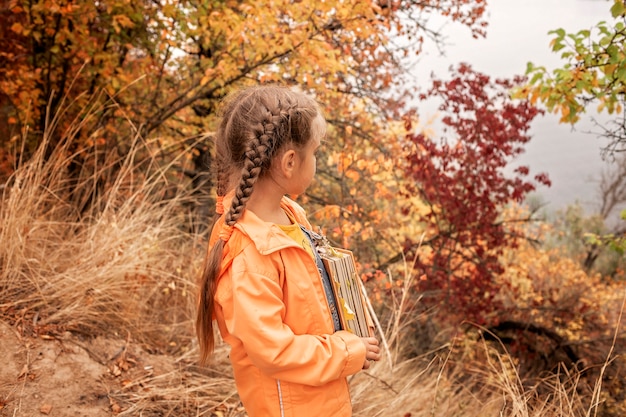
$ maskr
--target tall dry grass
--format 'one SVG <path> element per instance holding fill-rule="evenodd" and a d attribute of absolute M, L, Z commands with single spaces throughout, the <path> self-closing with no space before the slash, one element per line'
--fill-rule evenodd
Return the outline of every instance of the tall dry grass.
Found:
<path fill-rule="evenodd" d="M 604 364 L 597 364 L 601 369 L 595 381 L 589 381 L 584 371 L 578 371 L 562 367 L 538 378 L 526 379 L 518 372 L 519 361 L 507 353 L 505 346 L 498 341 L 481 337 L 470 341 L 465 334 L 458 338 L 451 338 L 450 342 L 436 350 L 411 359 L 396 358 L 390 363 L 387 356 L 368 371 L 357 374 L 351 381 L 351 386 L 355 417 L 399 416 L 408 417 L 589 417 L 622 415 L 614 402 L 609 400 L 609 394 L 603 385 L 604 371 L 616 357 L 611 347 Z"/>
<path fill-rule="evenodd" d="M 136 135 L 129 151 L 122 157 L 114 153 L 84 166 L 78 176 L 67 167 L 86 156 L 72 149 L 77 134 L 92 114 L 89 109 L 51 150 L 50 135 L 44 134 L 38 152 L 20 166 L 4 187 L 0 205 L 0 313 L 24 334 L 40 335 L 68 331 L 90 337 L 98 335 L 132 340 L 151 350 L 169 353 L 171 368 L 160 375 L 147 374 L 108 394 L 122 407 L 120 415 L 246 416 L 239 403 L 227 359 L 228 349 L 221 345 L 210 369 L 197 368 L 192 322 L 195 280 L 203 257 L 204 246 L 200 238 L 186 231 L 184 204 L 189 196 L 182 191 L 163 199 L 163 190 L 171 188 L 166 167 L 147 157 L 151 145 Z M 381 362 L 350 379 L 355 417 L 393 416 L 430 417 L 591 417 L 597 414 L 602 388 L 598 383 L 591 402 L 579 388 L 580 375 L 566 371 L 529 384 L 521 379 L 513 359 L 480 338 L 460 347 L 454 338 L 422 356 L 406 360 L 407 327 L 415 317 L 407 301 L 413 276 L 406 263 L 400 296 L 390 300 L 391 314 L 381 327 L 386 349 Z M 54 131 L 55 119 L 50 122 L 50 131 Z"/>
<path fill-rule="evenodd" d="M 556 372 L 531 380 L 525 380 L 518 372 L 519 362 L 507 352 L 506 348 L 493 334 L 488 338 L 483 337 L 487 330 L 479 327 L 473 338 L 466 333 L 456 335 L 447 333 L 428 338 L 449 341 L 432 350 L 407 360 L 407 346 L 410 340 L 420 336 L 410 335 L 411 322 L 416 320 L 429 321 L 428 317 L 419 317 L 407 301 L 415 278 L 411 260 L 405 260 L 400 272 L 403 285 L 398 293 L 391 297 L 392 315 L 386 320 L 387 326 L 384 331 L 388 349 L 382 360 L 366 372 L 359 373 L 351 379 L 351 386 L 355 417 L 397 416 L 408 417 L 584 417 L 614 414 L 602 414 L 602 371 L 591 391 L 582 379 L 583 373 L 562 368 Z M 613 349 L 609 350 L 603 369 L 613 360 Z M 391 282 L 399 279 L 389 276 Z"/>
<path fill-rule="evenodd" d="M 95 160 L 98 150 L 92 147 L 76 151 L 76 136 L 94 113 L 92 108 L 53 146 L 51 138 L 56 126 L 56 119 L 51 120 L 35 154 L 20 165 L 3 188 L 0 208 L 0 311 L 25 332 L 40 333 L 69 330 L 90 335 L 132 336 L 136 340 L 161 346 L 188 345 L 190 337 L 190 321 L 194 280 L 202 258 L 201 244 L 185 229 L 183 203 L 188 196 L 180 192 L 163 200 L 164 190 L 173 189 L 164 168 L 148 157 L 151 145 L 136 136 L 127 154 L 120 156 L 113 150 L 105 151 Z M 81 139 L 81 144 L 97 142 L 95 137 Z"/>

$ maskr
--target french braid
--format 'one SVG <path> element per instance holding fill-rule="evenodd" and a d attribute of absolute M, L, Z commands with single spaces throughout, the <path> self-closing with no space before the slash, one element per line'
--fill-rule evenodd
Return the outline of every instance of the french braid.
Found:
<path fill-rule="evenodd" d="M 249 140 L 249 146 L 244 154 L 245 158 L 241 172 L 241 177 L 233 198 L 229 212 L 225 215 L 225 223 L 232 227 L 241 216 L 246 204 L 252 193 L 254 186 L 264 169 L 268 169 L 276 147 L 275 144 L 281 141 L 283 135 L 286 129 L 284 125 L 288 120 L 288 111 L 281 112 L 280 106 L 276 109 L 266 109 L 270 116 L 262 121 Z"/>
<path fill-rule="evenodd" d="M 196 331 L 200 347 L 200 364 L 207 364 L 214 347 L 213 320 L 214 306 L 214 297 L 220 272 L 223 249 L 237 221 L 241 218 L 256 183 L 269 170 L 272 159 L 285 145 L 291 144 L 301 149 L 311 138 L 311 126 L 313 121 L 321 112 L 315 101 L 307 96 L 284 87 L 272 86 L 261 86 L 247 89 L 230 97 L 224 104 L 221 122 L 216 133 L 217 192 L 218 202 L 225 195 L 234 173 L 238 173 L 232 200 L 228 209 L 223 218 L 224 224 L 216 226 L 228 229 L 229 233 L 222 233 L 207 256 L 201 277 L 198 310 L 196 320 Z"/>

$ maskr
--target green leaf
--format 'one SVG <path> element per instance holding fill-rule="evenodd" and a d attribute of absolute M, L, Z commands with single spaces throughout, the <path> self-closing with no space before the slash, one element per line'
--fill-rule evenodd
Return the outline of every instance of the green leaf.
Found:
<path fill-rule="evenodd" d="M 538 71 L 536 71 L 529 83 L 532 85 L 536 84 L 537 82 L 543 78 L 543 73 Z"/>
<path fill-rule="evenodd" d="M 565 46 L 566 45 L 561 42 L 555 42 L 553 48 L 552 47 L 553 52 L 556 52 L 564 48 Z"/>
<path fill-rule="evenodd" d="M 623 1 L 621 0 L 616 0 L 610 10 L 613 17 L 616 18 L 623 15 L 625 11 L 625 7 Z"/>
<path fill-rule="evenodd" d="M 565 37 L 566 33 L 564 29 L 563 28 L 559 28 L 555 30 L 553 30 L 548 32 L 548 34 L 555 34 L 557 35 L 557 39 L 562 39 Z"/>
<path fill-rule="evenodd" d="M 624 64 L 624 62 L 621 63 L 623 64 L 619 66 L 615 74 L 616 79 L 617 79 L 623 83 L 626 83 L 626 67 Z"/>
<path fill-rule="evenodd" d="M 611 34 L 611 32 L 609 30 L 606 25 L 606 22 L 602 21 L 597 26 L 598 29 L 600 33 L 601 34 L 610 36 Z"/>
<path fill-rule="evenodd" d="M 612 64 L 616 64 L 620 62 L 622 57 L 621 57 L 619 52 L 620 52 L 619 48 L 614 44 L 612 44 L 607 47 L 606 51 L 609 56 L 609 62 Z"/>
<path fill-rule="evenodd" d="M 599 44 L 602 46 L 607 46 L 611 44 L 613 37 L 613 36 L 609 34 L 610 35 L 604 36 L 604 37 L 600 39 Z"/>

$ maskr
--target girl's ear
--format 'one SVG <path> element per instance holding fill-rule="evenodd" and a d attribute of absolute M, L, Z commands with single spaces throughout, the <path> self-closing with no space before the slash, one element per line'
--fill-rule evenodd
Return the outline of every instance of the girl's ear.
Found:
<path fill-rule="evenodd" d="M 278 167 L 281 173 L 285 178 L 290 179 L 294 174 L 296 167 L 297 157 L 295 149 L 289 149 L 282 154 L 277 161 L 279 166 Z"/>

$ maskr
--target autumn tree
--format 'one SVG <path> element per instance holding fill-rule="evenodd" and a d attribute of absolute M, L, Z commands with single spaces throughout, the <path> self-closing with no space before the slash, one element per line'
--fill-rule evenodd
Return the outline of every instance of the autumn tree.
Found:
<path fill-rule="evenodd" d="M 519 235 L 507 224 L 529 219 L 525 218 L 510 219 L 502 216 L 502 210 L 511 203 L 520 202 L 538 184 L 550 185 L 547 174 L 539 174 L 529 177 L 529 167 L 519 166 L 510 174 L 506 168 L 523 150 L 530 137 L 527 132 L 533 119 L 541 112 L 527 100 L 511 100 L 510 90 L 524 81 L 522 77 L 491 80 L 490 76 L 474 71 L 469 65 L 461 64 L 454 71 L 450 80 L 433 79 L 432 87 L 421 97 L 438 99 L 443 129 L 440 137 L 431 137 L 424 133 L 413 131 L 411 119 L 407 118 L 407 134 L 404 140 L 406 151 L 405 175 L 409 181 L 405 186 L 406 198 L 418 195 L 421 201 L 420 205 L 406 204 L 403 209 L 422 225 L 426 233 L 422 243 L 417 236 L 406 237 L 402 256 L 416 260 L 414 267 L 425 277 L 416 284 L 420 294 L 433 294 L 429 303 L 440 304 L 443 314 L 452 319 L 466 318 L 480 323 L 498 322 L 494 314 L 501 306 L 497 297 L 499 282 L 495 279 L 504 271 L 500 259 L 504 248 L 515 246 Z"/>
<path fill-rule="evenodd" d="M 47 119 L 56 114 L 62 101 L 73 104 L 72 110 L 64 109 L 69 124 L 84 106 L 101 107 L 99 117 L 80 133 L 86 137 L 93 133 L 107 143 L 127 140 L 134 132 L 117 132 L 114 118 L 127 117 L 143 136 L 188 138 L 206 131 L 210 125 L 200 118 L 213 115 L 216 104 L 228 91 L 244 84 L 277 81 L 300 85 L 316 94 L 333 112 L 333 119 L 356 126 L 368 116 L 347 112 L 352 96 L 367 100 L 371 110 L 387 113 L 397 109 L 397 101 L 389 98 L 390 89 L 401 85 L 402 55 L 420 51 L 422 38 L 433 30 L 428 29 L 428 16 L 442 14 L 468 25 L 475 34 L 482 34 L 484 1 L 467 2 L 458 0 L 437 1 L 427 6 L 410 1 L 378 2 L 328 2 L 309 4 L 290 1 L 272 2 L 256 1 L 234 2 L 165 1 L 152 2 L 39 0 L 35 1 L 12 0 L 3 3 L 0 19 L 3 35 L 0 46 L 0 90 L 2 94 L 2 116 L 8 122 L 9 130 L 3 133 L 6 142 L 28 124 L 35 137 L 45 129 Z M 399 33 L 420 38 L 402 50 L 391 48 L 390 37 Z M 58 135 L 68 126 L 60 124 Z"/>

